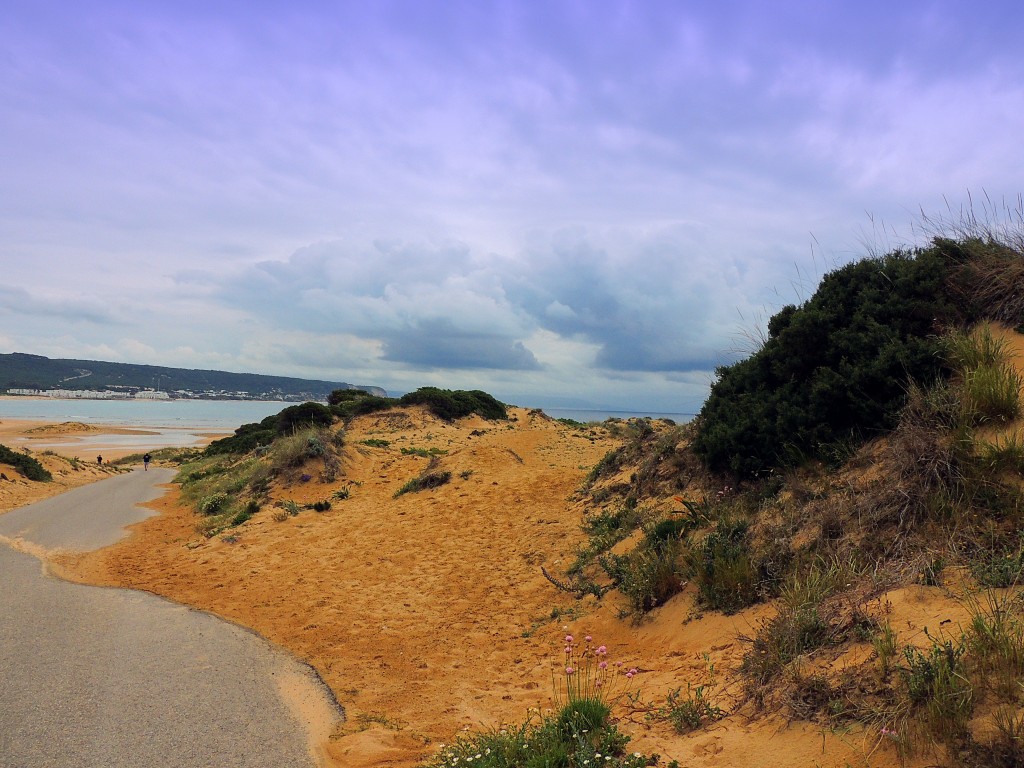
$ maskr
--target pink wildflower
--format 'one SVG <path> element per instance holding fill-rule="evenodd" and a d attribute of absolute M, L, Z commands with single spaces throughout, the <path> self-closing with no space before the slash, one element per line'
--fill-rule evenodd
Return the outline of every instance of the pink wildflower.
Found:
<path fill-rule="evenodd" d="M 572 649 L 570 648 L 572 647 L 567 645 L 566 647 L 565 645 L 564 651 L 567 655 L 571 653 Z"/>
<path fill-rule="evenodd" d="M 570 634 L 565 636 L 565 642 L 571 644 L 573 641 L 573 636 Z"/>
<path fill-rule="evenodd" d="M 605 645 L 601 645 L 596 649 L 596 653 L 599 655 L 603 655 L 607 654 L 607 649 Z"/>
<path fill-rule="evenodd" d="M 588 642 L 588 643 L 592 641 L 592 636 L 588 635 L 586 636 L 585 637 L 585 641 Z"/>
<path fill-rule="evenodd" d="M 574 674 L 575 670 L 572 666 L 567 666 L 565 671 L 567 675 L 571 675 Z"/>
<path fill-rule="evenodd" d="M 608 665 L 606 661 L 602 661 L 598 664 L 598 668 L 602 670 L 606 669 Z"/>

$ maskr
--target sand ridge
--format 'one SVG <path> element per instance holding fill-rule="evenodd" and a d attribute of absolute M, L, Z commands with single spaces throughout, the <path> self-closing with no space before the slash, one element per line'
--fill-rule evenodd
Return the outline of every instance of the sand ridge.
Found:
<path fill-rule="evenodd" d="M 347 487 L 352 495 L 321 514 L 310 510 L 277 522 L 269 505 L 245 524 L 208 540 L 196 533 L 194 512 L 182 506 L 174 489 L 152 504 L 160 514 L 134 526 L 131 537 L 104 551 L 61 559 L 63 572 L 85 582 L 143 589 L 210 611 L 248 627 L 313 664 L 345 708 L 349 719 L 324 744 L 325 764 L 343 766 L 413 766 L 461 733 L 521 723 L 530 709 L 552 707 L 552 676 L 559 667 L 564 633 L 589 634 L 609 647 L 612 657 L 638 668 L 629 705 L 614 712 L 635 749 L 689 766 L 767 767 L 868 765 L 885 768 L 899 764 L 894 751 L 865 729 L 845 732 L 750 709 L 735 673 L 758 622 L 774 613 L 773 604 L 762 604 L 730 617 L 712 611 L 698 616 L 691 587 L 637 625 L 620 614 L 623 604 L 616 593 L 580 600 L 553 587 L 539 569 L 561 575 L 585 539 L 579 525 L 587 508 L 572 498 L 588 471 L 618 441 L 603 430 L 575 430 L 537 413 L 516 409 L 510 423 L 468 419 L 449 425 L 415 409 L 358 418 L 346 432 L 342 474 L 334 483 L 302 482 L 299 472 L 319 477 L 314 464 L 274 483 L 272 498 L 306 505 Z M 703 684 L 729 717 L 683 737 L 654 716 L 670 690 Z M 906 643 L 949 620 L 949 602 L 939 589 L 923 587 L 879 599 L 875 611 L 901 610 L 900 639 Z M 394 497 L 395 491 L 432 461 L 418 454 L 431 449 L 453 480 L 440 488 Z M 871 646 L 861 643 L 830 663 L 838 670 L 870 658 Z"/>

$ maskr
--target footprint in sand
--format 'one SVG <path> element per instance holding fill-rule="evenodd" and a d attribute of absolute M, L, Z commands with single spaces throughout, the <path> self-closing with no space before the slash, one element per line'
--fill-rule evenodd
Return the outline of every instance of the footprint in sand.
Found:
<path fill-rule="evenodd" d="M 710 738 L 695 745 L 693 750 L 694 756 L 712 757 L 716 756 L 724 750 L 719 737 L 710 737 Z"/>

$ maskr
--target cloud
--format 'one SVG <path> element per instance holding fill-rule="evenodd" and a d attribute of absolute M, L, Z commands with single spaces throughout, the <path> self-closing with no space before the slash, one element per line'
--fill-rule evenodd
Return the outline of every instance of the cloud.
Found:
<path fill-rule="evenodd" d="M 13 314 L 36 318 L 40 321 L 52 321 L 68 323 L 84 322 L 101 324 L 122 323 L 122 318 L 108 309 L 100 300 L 67 295 L 49 296 L 42 296 L 21 288 L 0 286 L 0 313 Z"/>

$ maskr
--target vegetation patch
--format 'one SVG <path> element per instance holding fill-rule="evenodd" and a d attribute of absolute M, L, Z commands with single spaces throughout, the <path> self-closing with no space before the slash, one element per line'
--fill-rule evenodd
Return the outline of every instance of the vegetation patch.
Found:
<path fill-rule="evenodd" d="M 27 454 L 16 452 L 4 445 L 0 445 L 0 463 L 6 464 L 12 467 L 29 480 L 40 482 L 52 482 L 52 474 L 44 468 L 38 460 Z"/>
<path fill-rule="evenodd" d="M 446 484 L 451 480 L 451 472 L 447 471 L 436 471 L 432 470 L 426 472 L 404 484 L 394 495 L 394 499 L 407 493 L 416 492 L 436 488 Z"/>
<path fill-rule="evenodd" d="M 717 379 L 698 417 L 694 449 L 711 469 L 749 478 L 774 468 L 798 465 L 811 458 L 827 458 L 839 446 L 891 430 L 904 403 L 907 379 L 928 385 L 938 380 L 944 372 L 934 331 L 936 322 L 952 325 L 960 317 L 946 287 L 951 273 L 950 260 L 941 246 L 911 252 L 900 251 L 850 264 L 825 276 L 813 296 L 801 306 L 788 305 L 768 321 L 768 335 L 760 349 L 749 358 L 716 370 Z"/>

